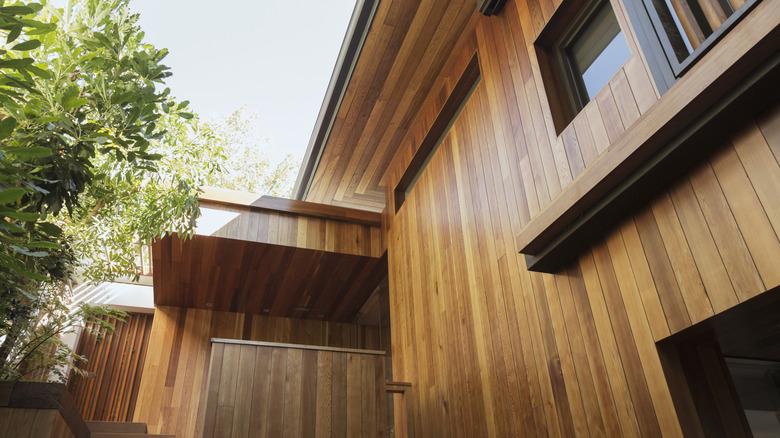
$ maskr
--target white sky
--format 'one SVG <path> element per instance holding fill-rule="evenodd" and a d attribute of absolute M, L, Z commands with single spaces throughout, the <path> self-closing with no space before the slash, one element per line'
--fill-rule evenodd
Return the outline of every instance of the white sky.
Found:
<path fill-rule="evenodd" d="M 149 43 L 170 49 L 170 54 L 164 62 L 172 68 L 173 74 L 168 83 L 174 95 L 181 100 L 190 100 L 192 108 L 206 120 L 217 120 L 242 107 L 258 116 L 254 136 L 268 139 L 269 148 L 265 153 L 274 163 L 290 153 L 300 160 L 304 154 L 356 0 L 191 0 L 132 0 L 131 5 L 141 16 L 141 26 Z"/>

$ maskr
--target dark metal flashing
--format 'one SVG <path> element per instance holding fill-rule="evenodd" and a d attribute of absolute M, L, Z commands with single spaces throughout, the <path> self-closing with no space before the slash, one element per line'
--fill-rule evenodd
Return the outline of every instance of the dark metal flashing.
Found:
<path fill-rule="evenodd" d="M 380 0 L 357 0 L 323 101 L 297 178 L 293 193 L 295 199 L 301 200 L 305 199 L 335 119 L 356 64 L 376 10 Z"/>

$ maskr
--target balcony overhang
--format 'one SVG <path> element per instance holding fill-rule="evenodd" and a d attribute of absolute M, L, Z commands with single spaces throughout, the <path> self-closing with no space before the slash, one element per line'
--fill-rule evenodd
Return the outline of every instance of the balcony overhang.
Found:
<path fill-rule="evenodd" d="M 202 221 L 193 237 L 188 239 L 175 235 L 166 236 L 153 244 L 154 305 L 188 307 L 276 316 L 350 322 L 356 319 L 362 307 L 387 275 L 387 264 L 382 248 L 379 215 L 350 209 L 271 197 L 226 196 L 212 193 L 205 194 L 201 200 Z"/>

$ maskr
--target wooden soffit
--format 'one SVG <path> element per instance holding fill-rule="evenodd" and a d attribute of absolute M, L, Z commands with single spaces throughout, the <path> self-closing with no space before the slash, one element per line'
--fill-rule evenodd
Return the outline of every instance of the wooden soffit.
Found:
<path fill-rule="evenodd" d="M 201 218 L 194 236 L 188 239 L 176 235 L 168 236 L 154 243 L 152 250 L 155 305 L 189 307 L 286 317 L 321 319 L 346 322 L 353 321 L 368 298 L 380 285 L 387 274 L 386 258 L 382 256 L 383 250 L 378 214 L 344 208 L 270 197 L 254 198 L 247 194 L 208 191 L 201 198 Z"/>
<path fill-rule="evenodd" d="M 326 137 L 323 141 L 316 167 L 304 181 L 299 180 L 296 188 L 298 197 L 308 201 L 381 212 L 385 205 L 385 190 L 381 185 L 381 179 L 397 147 L 460 36 L 475 13 L 478 4 L 473 0 L 382 0 L 376 8 L 353 71 Z M 308 157 L 305 167 L 313 157 Z M 319 128 L 315 128 L 315 138 Z"/>

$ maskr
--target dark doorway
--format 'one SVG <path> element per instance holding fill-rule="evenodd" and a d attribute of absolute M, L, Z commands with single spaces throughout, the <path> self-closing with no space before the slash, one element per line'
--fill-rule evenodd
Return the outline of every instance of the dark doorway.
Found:
<path fill-rule="evenodd" d="M 659 342 L 658 347 L 666 376 L 685 435 L 696 437 L 780 437 L 780 288 L 775 288 Z"/>

